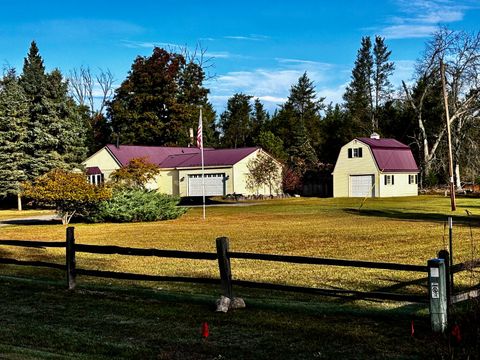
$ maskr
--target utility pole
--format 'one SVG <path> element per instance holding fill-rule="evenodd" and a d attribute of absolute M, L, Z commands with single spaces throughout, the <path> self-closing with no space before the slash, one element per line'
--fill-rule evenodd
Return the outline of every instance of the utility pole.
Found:
<path fill-rule="evenodd" d="M 446 123 L 448 144 L 449 165 L 450 185 L 451 210 L 454 211 L 456 210 L 455 191 L 454 178 L 453 167 L 452 150 L 451 135 L 450 122 L 448 102 L 448 96 L 446 88 L 445 73 L 445 66 L 442 58 L 440 61 L 440 66 L 442 85 L 445 110 Z"/>

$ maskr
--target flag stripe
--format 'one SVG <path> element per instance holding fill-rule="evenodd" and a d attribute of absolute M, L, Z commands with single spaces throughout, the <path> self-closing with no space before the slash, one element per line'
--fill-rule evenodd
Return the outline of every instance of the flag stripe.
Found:
<path fill-rule="evenodd" d="M 202 123 L 202 119 L 200 118 L 199 117 L 199 121 L 197 133 L 197 146 L 199 149 L 203 149 L 203 134 Z"/>

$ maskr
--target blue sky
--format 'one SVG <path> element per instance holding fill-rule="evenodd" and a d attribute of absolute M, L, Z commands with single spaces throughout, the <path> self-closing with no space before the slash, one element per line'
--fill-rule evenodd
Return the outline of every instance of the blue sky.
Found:
<path fill-rule="evenodd" d="M 384 35 L 396 66 L 393 83 L 411 79 L 415 60 L 419 57 L 430 34 L 440 26 L 470 31 L 479 31 L 480 1 L 466 0 L 452 1 L 448 0 L 322 1 L 255 1 L 245 0 L 241 2 L 213 1 L 95 1 L 85 0 L 81 2 L 57 1 L 33 1 L 13 2 L 1 1 L 0 26 L 0 61 L 20 71 L 31 41 L 36 40 L 48 70 L 59 68 L 65 75 L 73 68 L 88 66 L 95 72 L 97 68 L 110 69 L 118 86 L 126 76 L 135 57 L 150 55 L 154 45 L 176 50 L 179 45 L 193 50 L 198 43 L 212 59 L 213 67 L 208 70 L 215 77 L 206 84 L 211 90 L 210 99 L 219 113 L 224 110 L 227 98 L 237 92 L 243 92 L 260 98 L 270 111 L 287 98 L 290 87 L 305 70 L 314 81 L 318 95 L 327 97 L 327 102 L 339 102 L 350 74 L 362 36 Z"/>

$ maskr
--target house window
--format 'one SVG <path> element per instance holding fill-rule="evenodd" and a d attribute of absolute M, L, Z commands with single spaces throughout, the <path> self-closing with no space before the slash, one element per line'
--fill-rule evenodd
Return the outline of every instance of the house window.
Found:
<path fill-rule="evenodd" d="M 362 149 L 361 147 L 359 148 L 349 148 L 348 151 L 348 158 L 361 158 L 362 156 Z"/>
<path fill-rule="evenodd" d="M 387 185 L 394 185 L 394 175 L 384 175 L 384 184 Z"/>
<path fill-rule="evenodd" d="M 415 180 L 415 176 L 413 175 L 408 175 L 408 184 L 414 184 Z"/>
<path fill-rule="evenodd" d="M 88 175 L 88 179 L 89 183 L 95 185 L 99 185 L 103 184 L 104 180 L 104 174 L 91 174 L 93 175 Z"/>
<path fill-rule="evenodd" d="M 418 175 L 407 175 L 409 176 L 409 180 L 408 183 L 411 184 L 418 184 Z"/>

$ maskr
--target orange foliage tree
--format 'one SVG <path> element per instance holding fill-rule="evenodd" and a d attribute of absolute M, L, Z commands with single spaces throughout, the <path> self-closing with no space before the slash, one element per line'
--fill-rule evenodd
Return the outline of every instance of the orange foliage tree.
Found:
<path fill-rule="evenodd" d="M 144 187 L 150 180 L 154 179 L 156 175 L 160 172 L 160 168 L 156 165 L 148 161 L 144 156 L 140 158 L 135 158 L 131 159 L 127 165 L 121 168 L 114 171 L 110 176 L 113 182 L 132 187 Z"/>
<path fill-rule="evenodd" d="M 75 214 L 81 214 L 87 212 L 100 202 L 111 198 L 111 191 L 108 187 L 91 185 L 87 180 L 85 174 L 81 173 L 74 173 L 59 169 L 55 169 L 42 176 L 37 178 L 31 182 L 27 182 L 23 184 L 23 196 L 33 200 L 39 205 L 50 207 L 54 207 L 61 218 L 64 225 L 67 225 Z"/>

